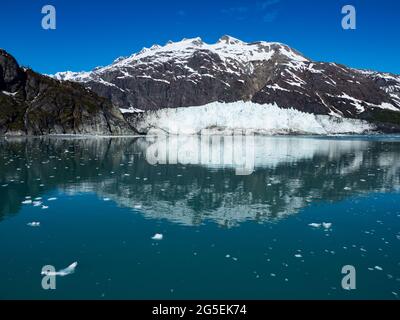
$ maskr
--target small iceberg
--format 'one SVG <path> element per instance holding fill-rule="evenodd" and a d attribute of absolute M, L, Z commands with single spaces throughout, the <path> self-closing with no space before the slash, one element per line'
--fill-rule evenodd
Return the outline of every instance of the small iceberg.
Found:
<path fill-rule="evenodd" d="M 159 241 L 163 240 L 163 235 L 161 234 L 157 234 L 159 233 L 155 234 L 152 238 L 152 240 L 156 240 Z"/>
<path fill-rule="evenodd" d="M 22 201 L 22 204 L 26 205 L 27 204 L 32 204 L 32 200 L 24 200 L 26 201 Z"/>
<path fill-rule="evenodd" d="M 33 227 L 40 227 L 40 222 L 31 222 L 27 224 L 28 226 Z"/>
<path fill-rule="evenodd" d="M 312 223 L 308 225 L 311 227 L 316 228 L 320 228 L 321 227 L 321 223 Z"/>
<path fill-rule="evenodd" d="M 49 272 L 43 271 L 42 270 L 41 275 L 52 276 L 66 276 L 71 274 L 74 273 L 76 268 L 78 264 L 79 263 L 75 262 L 66 268 L 56 272 Z"/>
<path fill-rule="evenodd" d="M 330 229 L 331 228 L 333 224 L 331 223 L 324 223 L 326 222 L 322 223 L 322 226 L 326 229 Z"/>

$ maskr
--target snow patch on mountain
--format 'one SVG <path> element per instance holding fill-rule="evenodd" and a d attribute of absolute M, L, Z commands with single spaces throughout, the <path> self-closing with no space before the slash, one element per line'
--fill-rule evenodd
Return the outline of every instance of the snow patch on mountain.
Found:
<path fill-rule="evenodd" d="M 374 125 L 361 120 L 340 118 L 330 116 L 305 113 L 292 109 L 283 109 L 274 104 L 261 105 L 256 103 L 239 101 L 241 102 L 227 103 L 214 102 L 203 106 L 171 109 L 163 109 L 155 111 L 147 111 L 135 125 L 140 133 L 152 133 L 158 130 L 170 134 L 183 134 L 187 135 L 200 134 L 231 134 L 236 130 L 244 130 L 248 133 L 253 133 L 269 135 L 284 134 L 314 134 L 318 135 L 335 134 L 362 134 L 376 129 Z"/>
<path fill-rule="evenodd" d="M 107 72 L 114 71 L 120 71 L 136 65 L 151 63 L 153 65 L 162 64 L 172 60 L 179 61 L 184 65 L 194 54 L 200 51 L 206 54 L 213 54 L 218 55 L 231 73 L 238 73 L 238 70 L 230 69 L 230 64 L 236 62 L 242 64 L 246 64 L 259 61 L 268 61 L 277 53 L 286 56 L 292 67 L 299 68 L 309 61 L 299 53 L 285 45 L 280 43 L 260 41 L 259 42 L 247 43 L 229 36 L 224 36 L 214 44 L 207 44 L 200 38 L 184 39 L 178 42 L 169 41 L 165 46 L 154 45 L 150 48 L 144 48 L 139 52 L 134 54 L 129 57 L 121 57 L 116 59 L 111 65 L 104 67 L 99 67 L 91 72 L 73 72 L 69 71 L 56 73 L 53 77 L 59 80 L 64 80 L 82 82 L 88 82 L 94 80 L 98 80 L 101 75 Z M 196 72 L 193 69 L 188 71 Z M 127 77 L 132 76 L 127 73 Z"/>

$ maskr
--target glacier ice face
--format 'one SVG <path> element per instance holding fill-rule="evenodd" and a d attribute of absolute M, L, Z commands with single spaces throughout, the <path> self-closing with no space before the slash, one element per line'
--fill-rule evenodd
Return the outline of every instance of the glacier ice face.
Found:
<path fill-rule="evenodd" d="M 268 104 L 262 105 L 250 102 L 224 103 L 216 102 L 197 107 L 166 109 L 146 112 L 134 125 L 139 132 L 150 134 L 160 131 L 164 133 L 188 135 L 201 134 L 232 134 L 237 130 L 243 130 L 249 134 L 255 133 L 268 135 L 287 134 L 313 134 L 317 135 L 342 134 L 362 134 L 376 129 L 374 125 L 361 120 L 340 118 L 326 115 L 316 115 L 302 112 L 297 110 L 280 108 L 275 104 Z"/>

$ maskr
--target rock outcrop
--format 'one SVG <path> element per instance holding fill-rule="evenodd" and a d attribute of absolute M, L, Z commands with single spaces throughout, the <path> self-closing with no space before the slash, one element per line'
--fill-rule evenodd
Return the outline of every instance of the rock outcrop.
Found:
<path fill-rule="evenodd" d="M 41 75 L 29 69 L 21 68 L 15 59 L 4 50 L 0 50 L 0 135 L 32 135 L 65 134 L 117 135 L 122 134 L 131 134 L 135 132 L 125 120 L 119 109 L 113 106 L 107 99 L 100 97 L 95 93 L 77 83 L 71 82 L 62 82 L 46 76 Z"/>

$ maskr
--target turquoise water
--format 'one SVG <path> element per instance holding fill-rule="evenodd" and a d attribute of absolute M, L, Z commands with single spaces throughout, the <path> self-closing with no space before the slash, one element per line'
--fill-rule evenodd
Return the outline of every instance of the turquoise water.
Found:
<path fill-rule="evenodd" d="M 379 137 L 256 137 L 254 141 L 254 157 L 247 158 L 246 168 L 253 168 L 255 172 L 245 175 L 237 173 L 240 166 L 229 158 L 239 152 L 231 140 L 222 138 L 222 144 L 212 144 L 210 139 L 203 141 L 193 137 L 169 138 L 167 145 L 158 139 L 132 138 L 40 138 L 0 140 L 0 299 L 318 299 L 399 299 L 400 288 L 400 138 L 393 136 Z M 57 290 L 43 290 L 41 268 L 51 264 L 59 271 L 75 261 L 79 262 L 74 274 L 57 278 Z M 352 264 L 357 270 L 357 289 L 352 291 L 342 289 L 342 268 Z M 197 146 L 206 147 L 213 154 L 225 159 L 221 162 L 215 156 L 205 161 L 198 161 Z M 151 240 L 156 233 L 164 235 L 161 241 Z M 309 226 L 324 223 L 332 224 L 327 228 Z M 31 222 L 41 222 L 39 227 L 27 226 Z M 154 156 L 160 161 L 155 165 Z"/>

